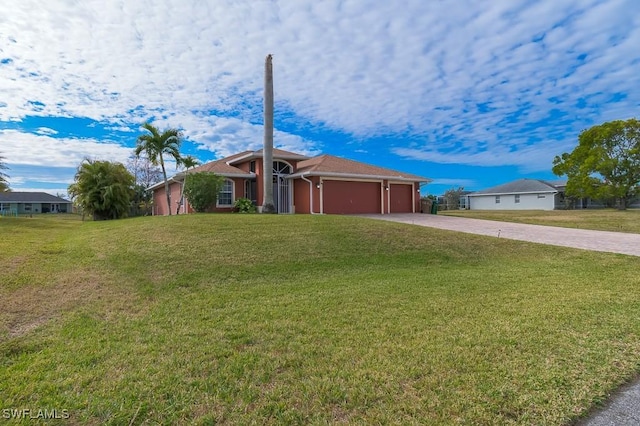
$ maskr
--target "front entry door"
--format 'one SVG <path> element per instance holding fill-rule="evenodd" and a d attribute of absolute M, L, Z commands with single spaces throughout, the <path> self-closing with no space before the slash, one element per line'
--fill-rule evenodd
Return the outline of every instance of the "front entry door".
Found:
<path fill-rule="evenodd" d="M 292 193 L 289 180 L 285 177 L 293 172 L 290 165 L 281 161 L 273 161 L 273 184 L 274 206 L 277 213 L 291 213 L 291 195 Z"/>
<path fill-rule="evenodd" d="M 277 213 L 290 213 L 290 190 L 289 179 L 287 179 L 282 175 L 275 175 L 274 173 L 273 180 L 274 202 L 274 206 Z"/>

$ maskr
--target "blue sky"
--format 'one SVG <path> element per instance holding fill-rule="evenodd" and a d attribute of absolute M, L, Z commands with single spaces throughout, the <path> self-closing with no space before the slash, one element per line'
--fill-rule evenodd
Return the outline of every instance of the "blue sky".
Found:
<path fill-rule="evenodd" d="M 207 161 L 248 149 L 262 147 L 262 90 L 265 55 L 273 53 L 275 92 L 275 146 L 306 154 L 328 153 L 433 178 L 423 192 L 439 194 L 454 186 L 476 191 L 522 177 L 556 179 L 550 170 L 553 157 L 574 148 L 580 131 L 602 122 L 640 116 L 640 3 L 636 0 L 543 0 L 539 1 L 409 0 L 386 2 L 375 0 L 223 0 L 73 1 L 3 0 L 0 4 L 0 155 L 5 156 L 12 189 L 65 192 L 82 158 L 127 162 L 145 120 L 161 128 L 180 128 L 186 137 L 182 152 Z"/>

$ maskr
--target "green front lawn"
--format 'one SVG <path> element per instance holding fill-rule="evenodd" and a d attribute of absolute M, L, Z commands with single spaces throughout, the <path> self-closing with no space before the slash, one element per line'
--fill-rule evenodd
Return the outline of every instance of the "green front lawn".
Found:
<path fill-rule="evenodd" d="M 437 214 L 463 217 L 511 222 L 564 227 L 631 233 L 640 233 L 640 209 L 631 209 L 623 211 L 611 209 L 587 209 L 583 210 L 558 210 L 550 211 L 534 210 L 512 211 L 470 210 L 457 210 L 441 211 Z"/>
<path fill-rule="evenodd" d="M 0 408 L 68 410 L 73 424 L 321 424 L 334 423 L 459 424 L 563 424 L 579 417 L 640 370 L 640 294 L 636 257 L 588 252 L 350 217 L 321 216 L 227 215 L 138 218 L 111 222 L 47 221 L 36 219 L 0 219 L 0 293 L 5 307 L 0 315 Z"/>

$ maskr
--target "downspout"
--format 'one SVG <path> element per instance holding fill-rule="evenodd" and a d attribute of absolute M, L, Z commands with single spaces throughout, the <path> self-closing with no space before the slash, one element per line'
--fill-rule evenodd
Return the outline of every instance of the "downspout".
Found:
<path fill-rule="evenodd" d="M 319 193 L 320 209 L 319 214 L 324 214 L 324 204 L 323 200 L 324 196 L 323 190 L 324 186 L 323 184 L 322 177 L 319 177 L 319 184 L 320 186 Z"/>
<path fill-rule="evenodd" d="M 391 214 L 390 203 L 390 183 L 387 179 L 385 188 L 387 197 L 387 214 Z"/>
<path fill-rule="evenodd" d="M 310 195 L 310 214 L 316 214 L 313 209 L 313 182 L 305 177 L 304 175 L 300 175 L 301 179 L 309 183 Z"/>
<path fill-rule="evenodd" d="M 415 199 L 416 191 L 415 183 L 412 183 L 412 213 L 415 213 L 416 211 L 416 201 Z M 418 189 L 416 190 L 418 191 L 420 190 Z"/>

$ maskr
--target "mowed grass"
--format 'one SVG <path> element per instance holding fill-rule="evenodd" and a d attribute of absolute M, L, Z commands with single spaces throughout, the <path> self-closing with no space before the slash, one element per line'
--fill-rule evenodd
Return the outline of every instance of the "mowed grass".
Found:
<path fill-rule="evenodd" d="M 0 295 L 4 305 L 0 321 L 0 409 L 67 410 L 74 424 L 565 424 L 584 415 L 622 383 L 634 377 L 640 369 L 640 290 L 636 257 L 573 250 L 352 217 L 245 215 L 190 215 L 101 222 L 43 219 L 0 219 Z"/>
<path fill-rule="evenodd" d="M 583 210 L 557 210 L 551 211 L 533 210 L 511 211 L 471 210 L 453 210 L 437 212 L 446 215 L 491 220 L 573 228 L 631 233 L 640 233 L 640 209 L 630 209 L 622 211 L 614 209 L 585 209 Z"/>

